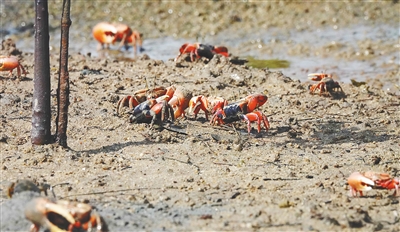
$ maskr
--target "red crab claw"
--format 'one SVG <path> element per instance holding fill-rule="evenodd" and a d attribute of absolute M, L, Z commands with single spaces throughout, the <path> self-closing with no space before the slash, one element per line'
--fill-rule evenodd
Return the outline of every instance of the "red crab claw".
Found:
<path fill-rule="evenodd" d="M 228 49 L 227 48 L 223 46 L 218 46 L 220 47 L 214 47 L 213 52 L 218 53 L 216 54 L 220 54 L 226 57 L 227 57 L 229 56 L 228 51 Z"/>
<path fill-rule="evenodd" d="M 214 114 L 210 122 L 211 125 L 220 125 L 224 124 L 224 123 L 223 119 L 227 117 L 226 116 L 225 112 L 222 108 L 218 108 Z"/>
<path fill-rule="evenodd" d="M 117 34 L 117 28 L 112 24 L 105 22 L 101 22 L 94 26 L 94 27 L 92 31 L 93 37 L 98 41 L 100 46 L 99 45 L 98 50 L 104 48 L 104 44 L 108 48 L 110 44 L 114 43 L 116 34 Z"/>
<path fill-rule="evenodd" d="M 245 113 L 251 112 L 253 111 L 259 107 L 263 105 L 267 102 L 268 98 L 265 94 L 254 94 L 247 96 L 244 100 L 245 105 L 243 106 L 246 107 L 245 110 L 242 111 Z M 242 107 L 241 107 L 242 109 L 244 108 Z"/>
<path fill-rule="evenodd" d="M 324 78 L 326 77 L 331 78 L 331 75 L 330 74 L 322 73 L 310 73 L 309 75 L 308 73 L 308 78 L 311 80 L 316 81 L 320 81 Z"/>
<path fill-rule="evenodd" d="M 267 118 L 262 112 L 258 111 L 254 111 L 245 115 L 241 115 L 240 118 L 247 122 L 248 129 L 248 133 L 250 134 L 251 128 L 251 122 L 257 122 L 257 130 L 259 134 L 261 131 L 261 122 L 263 122 L 266 130 L 267 131 L 269 130 L 270 126 L 269 122 Z"/>
<path fill-rule="evenodd" d="M 30 230 L 32 232 L 38 232 L 42 226 L 49 230 L 51 232 L 56 232 L 67 231 L 71 225 L 75 225 L 76 221 L 67 209 L 53 202 L 46 198 L 35 198 L 26 205 L 25 214 L 26 218 L 32 222 L 33 224 Z"/>
<path fill-rule="evenodd" d="M 195 54 L 197 58 L 197 50 L 201 44 L 197 43 L 192 44 L 186 43 L 182 45 L 179 50 L 180 54 L 175 58 L 175 61 L 177 61 L 179 57 L 183 54 L 188 53 L 190 53 L 192 63 L 194 60 L 194 56 Z"/>
<path fill-rule="evenodd" d="M 350 186 L 350 192 L 352 196 L 356 197 L 358 192 L 359 194 L 360 192 L 360 196 L 363 196 L 363 191 L 368 191 L 372 189 L 371 185 L 372 186 L 375 186 L 374 181 L 368 178 L 359 172 L 355 172 L 351 174 L 348 179 L 348 183 Z"/>
<path fill-rule="evenodd" d="M 374 181 L 375 185 L 375 186 L 387 189 L 395 189 L 394 196 L 400 196 L 399 187 L 400 182 L 398 178 L 392 178 L 389 174 L 385 173 L 374 172 L 372 171 L 368 171 L 364 173 L 364 176 Z"/>
<path fill-rule="evenodd" d="M 205 112 L 205 116 L 207 121 L 208 121 L 208 113 L 209 115 L 208 108 L 209 104 L 208 100 L 205 96 L 201 95 L 197 95 L 199 96 L 192 97 L 189 102 L 189 112 L 194 114 L 196 120 L 198 112 L 201 110 Z"/>

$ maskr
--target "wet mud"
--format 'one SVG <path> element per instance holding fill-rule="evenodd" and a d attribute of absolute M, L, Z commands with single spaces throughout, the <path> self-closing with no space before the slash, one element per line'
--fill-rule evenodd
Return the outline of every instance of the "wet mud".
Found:
<path fill-rule="evenodd" d="M 374 230 L 395 231 L 399 226 L 399 197 L 392 197 L 393 190 L 375 189 L 365 193 L 364 197 L 350 197 L 347 179 L 351 172 L 373 170 L 400 177 L 400 98 L 396 91 L 384 89 L 383 85 L 398 86 L 398 69 L 391 67 L 387 73 L 367 83 L 358 85 L 337 80 L 343 90 L 326 96 L 310 94 L 308 86 L 318 82 L 298 80 L 297 76 L 283 70 L 251 68 L 234 57 L 214 56 L 211 60 L 203 59 L 193 62 L 181 59 L 176 62 L 173 55 L 168 59 L 154 59 L 145 53 L 134 59 L 120 59 L 114 56 L 99 57 L 81 53 L 70 52 L 69 71 L 71 85 L 68 132 L 68 148 L 64 149 L 56 145 L 32 146 L 30 141 L 34 55 L 16 46 L 23 52 L 18 56 L 29 73 L 26 78 L 9 77 L 7 72 L 0 72 L 0 101 L 2 112 L 0 117 L 1 189 L 5 192 L 9 183 L 23 178 L 55 186 L 54 192 L 58 199 L 76 200 L 89 203 L 103 216 L 111 231 L 164 230 L 243 230 L 247 231 L 270 230 Z M 249 135 L 246 122 L 241 121 L 223 125 L 210 125 L 201 111 L 195 120 L 193 114 L 157 125 L 129 123 L 130 110 L 125 106 L 117 115 L 117 104 L 120 99 L 147 87 L 178 85 L 190 91 L 191 95 L 220 96 L 232 103 L 254 93 L 262 93 L 268 96 L 268 102 L 259 108 L 268 118 L 271 128 L 258 133 L 254 122 Z M 177 28 L 167 27 L 168 8 L 176 12 L 177 3 L 161 3 L 158 8 L 150 3 L 143 4 L 155 20 L 159 17 L 167 17 L 158 21 L 157 28 L 165 28 L 164 34 L 184 36 L 203 32 L 203 27 L 197 28 L 196 19 L 206 26 L 210 16 L 221 20 L 208 26 L 215 27 L 215 36 L 226 27 L 226 19 L 234 27 L 241 26 L 239 18 L 258 13 L 258 8 L 249 3 L 233 9 L 228 3 L 206 2 L 212 5 L 216 15 L 200 10 L 194 13 L 183 6 L 182 15 L 196 14 L 190 25 L 177 24 Z M 391 6 L 398 7 L 396 3 L 380 3 L 374 6 L 357 2 L 346 6 L 331 4 L 340 26 L 347 26 L 369 11 L 372 22 L 385 23 L 396 14 Z M 24 218 L 24 204 L 38 193 L 24 192 L 15 194 L 10 200 L 4 192 L 1 198 L 1 231 L 29 230 L 30 222 Z M 322 8 L 313 5 L 289 3 L 281 8 L 271 4 L 271 19 L 258 21 L 256 16 L 247 27 L 258 26 L 297 24 L 290 17 L 301 17 Z M 56 95 L 59 53 L 52 51 L 51 56 L 51 96 L 52 112 L 56 112 Z M 313 17 L 319 26 L 330 25 L 333 17 L 330 12 Z M 321 70 L 304 70 L 305 76 Z M 102 8 L 117 10 L 123 5 Z M 145 28 L 150 36 L 157 32 Z M 6 55 L 8 47 L 0 52 Z M 89 6 L 87 12 L 95 11 Z"/>

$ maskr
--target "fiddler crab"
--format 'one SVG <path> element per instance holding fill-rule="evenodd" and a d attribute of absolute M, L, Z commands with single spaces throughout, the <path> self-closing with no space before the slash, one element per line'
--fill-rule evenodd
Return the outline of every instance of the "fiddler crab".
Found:
<path fill-rule="evenodd" d="M 332 94 L 335 89 L 335 91 L 339 90 L 343 93 L 343 90 L 339 84 L 338 82 L 333 80 L 331 75 L 330 74 L 322 73 L 312 73 L 307 75 L 310 80 L 317 81 L 319 81 L 319 83 L 315 84 L 309 86 L 310 93 L 312 94 L 317 90 L 319 90 L 319 95 L 326 94 Z"/>
<path fill-rule="evenodd" d="M 191 92 L 182 87 L 171 86 L 169 87 L 157 87 L 153 89 L 146 89 L 135 92 L 134 95 L 123 97 L 117 104 L 117 114 L 123 106 L 128 106 L 131 110 L 130 122 L 135 123 L 153 123 L 158 120 L 162 122 L 170 118 L 174 120 L 180 117 L 185 117 L 185 110 L 189 107 L 189 102 L 192 96 Z"/>
<path fill-rule="evenodd" d="M 94 26 L 92 32 L 93 36 L 99 43 L 99 50 L 105 47 L 109 48 L 110 44 L 114 44 L 115 42 L 119 42 L 118 50 L 123 46 L 128 50 L 130 43 L 133 47 L 135 56 L 137 53 L 137 47 L 139 48 L 139 52 L 143 52 L 145 50 L 142 46 L 142 38 L 140 33 L 131 29 L 128 25 L 122 24 L 120 23 L 116 24 L 105 22 L 101 22 Z"/>
<path fill-rule="evenodd" d="M 221 46 L 215 46 L 207 44 L 197 43 L 192 44 L 186 43 L 181 46 L 179 50 L 179 54 L 175 59 L 176 62 L 183 54 L 190 54 L 190 59 L 192 62 L 196 59 L 199 59 L 200 57 L 204 57 L 208 59 L 212 59 L 215 54 L 219 54 L 223 56 L 228 57 L 229 56 L 227 47 Z"/>
<path fill-rule="evenodd" d="M 38 232 L 42 226 L 51 232 L 71 231 L 90 231 L 94 230 L 100 232 L 108 231 L 108 228 L 103 218 L 93 210 L 91 206 L 87 204 L 63 200 L 55 201 L 42 197 L 31 200 L 26 206 L 25 213 L 26 218 L 33 223 L 30 229 L 31 232 Z"/>
<path fill-rule="evenodd" d="M 400 183 L 400 179 L 391 177 L 389 174 L 369 171 L 363 173 L 359 172 L 355 172 L 350 175 L 348 179 L 348 183 L 350 187 L 350 192 L 352 196 L 356 197 L 358 193 L 363 197 L 363 191 L 370 191 L 373 187 L 377 187 L 387 189 L 395 189 L 393 196 L 400 196 L 399 187 Z"/>
<path fill-rule="evenodd" d="M 28 74 L 28 73 L 20 63 L 18 58 L 14 56 L 0 56 L 0 71 L 8 71 L 10 72 L 9 77 L 11 77 L 13 76 L 12 71 L 15 69 L 17 69 L 17 76 L 18 78 L 21 77 L 21 73 L 25 75 Z"/>
<path fill-rule="evenodd" d="M 208 121 L 208 114 L 211 112 L 213 115 L 210 121 L 211 124 L 214 125 L 228 124 L 233 122 L 242 120 L 246 122 L 247 124 L 248 133 L 250 134 L 251 128 L 251 122 L 257 122 L 258 127 L 257 130 L 259 134 L 261 131 L 261 124 L 263 123 L 265 127 L 266 131 L 268 131 L 270 127 L 269 121 L 265 115 L 260 111 L 254 111 L 263 105 L 267 102 L 268 98 L 265 94 L 257 93 L 259 94 L 252 94 L 236 102 L 228 104 L 228 102 L 221 98 L 213 98 L 210 100 L 203 96 L 197 96 L 193 98 L 189 104 L 191 111 L 193 111 L 196 117 L 198 112 L 202 110 L 206 113 L 206 118 Z"/>

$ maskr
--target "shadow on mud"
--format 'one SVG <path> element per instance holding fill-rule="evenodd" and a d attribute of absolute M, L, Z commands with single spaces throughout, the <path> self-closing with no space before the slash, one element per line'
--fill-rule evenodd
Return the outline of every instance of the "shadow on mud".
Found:
<path fill-rule="evenodd" d="M 321 122 L 315 123 L 305 130 L 299 127 L 290 125 L 277 127 L 273 134 L 277 136 L 287 136 L 288 139 L 280 145 L 285 145 L 288 143 L 298 144 L 307 147 L 317 146 L 317 148 L 322 148 L 326 145 L 334 144 L 353 143 L 358 144 L 376 142 L 382 142 L 394 139 L 400 136 L 396 136 L 388 134 L 388 130 L 381 128 L 373 128 L 368 122 L 364 123 L 359 126 L 345 126 L 350 122 L 344 121 L 335 121 L 331 120 L 327 122 Z"/>
<path fill-rule="evenodd" d="M 134 142 L 130 141 L 125 143 L 118 143 L 100 147 L 95 149 L 81 150 L 75 150 L 71 148 L 69 148 L 70 150 L 78 153 L 97 154 L 111 152 L 115 152 L 120 150 L 126 147 L 135 146 L 146 144 L 150 143 L 149 142 L 149 141 L 145 139 L 139 142 Z"/>

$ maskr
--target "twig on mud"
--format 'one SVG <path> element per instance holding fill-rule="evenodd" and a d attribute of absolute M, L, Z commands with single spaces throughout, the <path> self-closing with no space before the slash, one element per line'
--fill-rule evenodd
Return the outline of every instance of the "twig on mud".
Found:
<path fill-rule="evenodd" d="M 276 164 L 276 163 L 270 161 L 266 161 L 261 159 L 256 158 L 256 160 L 258 160 L 267 164 L 272 164 L 276 166 L 281 167 L 281 165 L 280 164 Z"/>
<path fill-rule="evenodd" d="M 218 153 L 212 150 L 210 146 L 207 142 L 204 142 L 207 147 L 208 147 L 210 151 L 216 155 L 218 155 Z"/>
<path fill-rule="evenodd" d="M 213 163 L 213 164 L 220 165 L 235 166 L 232 164 L 228 163 L 214 162 Z"/>
<path fill-rule="evenodd" d="M 266 181 L 292 181 L 301 180 L 303 179 L 297 178 L 280 178 L 282 177 L 274 178 L 266 178 L 268 177 L 264 178 L 261 180 Z"/>
<path fill-rule="evenodd" d="M 125 192 L 137 190 L 160 190 L 163 188 L 134 188 L 130 189 L 125 189 L 117 190 L 103 191 L 99 192 L 85 193 L 78 194 L 65 196 L 66 197 L 61 197 L 58 199 L 64 199 L 72 197 L 83 196 L 93 195 L 97 195 L 109 193 L 114 193 Z"/>
<path fill-rule="evenodd" d="M 187 154 L 188 158 L 188 161 L 184 162 L 186 161 L 182 161 L 171 157 L 162 156 L 163 159 L 166 159 L 176 161 L 181 163 L 190 165 L 196 167 L 198 172 L 200 172 L 200 168 L 199 166 L 194 164 L 190 161 L 190 158 Z"/>
<path fill-rule="evenodd" d="M 162 126 L 160 127 L 169 131 L 174 132 L 179 134 L 188 135 L 186 132 L 181 131 L 173 129 L 169 127 Z"/>

